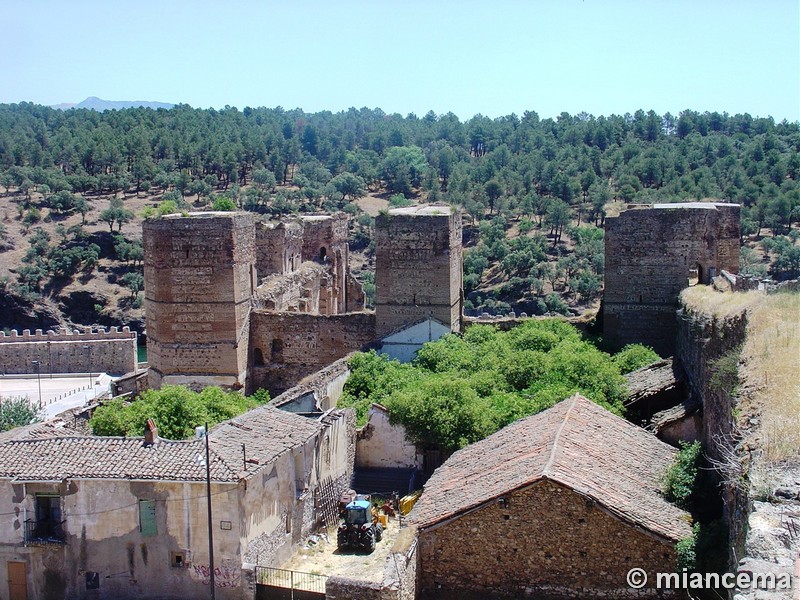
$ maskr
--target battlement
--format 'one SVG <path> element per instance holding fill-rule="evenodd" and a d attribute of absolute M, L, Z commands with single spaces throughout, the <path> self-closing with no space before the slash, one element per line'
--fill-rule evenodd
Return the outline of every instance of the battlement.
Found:
<path fill-rule="evenodd" d="M 45 332 L 39 328 L 33 333 L 27 329 L 20 332 L 11 329 L 10 333 L 0 332 L 0 343 L 17 343 L 22 341 L 37 342 L 85 342 L 136 339 L 136 332 L 125 326 L 120 329 L 115 326 L 105 329 L 88 329 L 84 331 L 65 329 L 58 331 L 49 330 Z"/>
<path fill-rule="evenodd" d="M 13 331 L 7 334 L 0 332 L 0 362 L 3 374 L 25 374 L 37 371 L 44 373 L 71 373 L 104 372 L 116 375 L 120 375 L 136 370 L 137 360 L 137 333 L 126 326 L 121 329 L 117 327 L 79 330 L 62 329 L 58 331 L 26 330 L 21 332 Z"/>

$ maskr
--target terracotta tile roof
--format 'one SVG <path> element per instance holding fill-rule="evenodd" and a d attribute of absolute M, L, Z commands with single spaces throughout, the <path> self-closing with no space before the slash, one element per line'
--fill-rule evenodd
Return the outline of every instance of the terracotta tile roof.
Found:
<path fill-rule="evenodd" d="M 65 422 L 59 417 L 50 420 L 25 426 L 16 427 L 4 432 L 0 432 L 0 444 L 9 441 L 23 439 L 44 439 L 56 437 L 85 437 L 86 435 L 81 431 L 67 426 Z"/>
<path fill-rule="evenodd" d="M 22 480 L 61 480 L 66 478 L 133 479 L 200 481 L 206 478 L 204 440 L 172 441 L 162 439 L 153 446 L 145 446 L 142 438 L 79 436 L 64 436 L 49 432 L 42 435 L 41 427 L 32 427 L 0 439 L 0 477 Z M 212 480 L 220 482 L 238 482 L 241 477 L 252 476 L 281 453 L 304 443 L 323 426 L 319 422 L 267 406 L 259 408 L 212 428 L 209 436 Z M 241 446 L 244 442 L 248 458 L 258 462 L 249 463 L 245 473 Z"/>
<path fill-rule="evenodd" d="M 624 403 L 626 407 L 634 405 L 659 393 L 672 390 L 685 384 L 686 378 L 685 373 L 680 364 L 671 358 L 667 358 L 632 372 L 625 375 L 629 391 L 628 397 Z"/>
<path fill-rule="evenodd" d="M 454 453 L 431 477 L 408 520 L 423 529 L 453 517 L 512 491 L 545 479 L 557 482 L 593 499 L 620 518 L 670 540 L 678 540 L 691 534 L 687 513 L 664 500 L 660 492 L 663 473 L 672 462 L 675 450 L 648 432 L 607 411 L 580 395 L 575 395 L 546 411 L 517 421 L 485 439 Z"/>
<path fill-rule="evenodd" d="M 304 444 L 318 433 L 323 426 L 319 420 L 305 417 L 269 406 L 261 406 L 212 428 L 210 434 L 210 449 L 242 477 L 254 475 L 261 468 L 283 453 Z M 244 472 L 244 457 L 248 460 L 247 472 Z M 244 455 L 241 445 L 245 444 Z"/>

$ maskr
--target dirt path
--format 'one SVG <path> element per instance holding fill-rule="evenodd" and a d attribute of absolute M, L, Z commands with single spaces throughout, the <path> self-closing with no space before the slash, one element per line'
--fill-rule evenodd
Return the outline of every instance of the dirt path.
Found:
<path fill-rule="evenodd" d="M 368 195 L 357 200 L 356 203 L 364 212 L 373 217 L 377 216 L 381 210 L 386 210 L 389 206 L 389 201 L 379 197 Z"/>
<path fill-rule="evenodd" d="M 316 543 L 307 543 L 297 551 L 294 556 L 281 568 L 292 570 L 329 576 L 336 575 L 371 581 L 382 581 L 384 567 L 386 558 L 400 530 L 398 520 L 390 518 L 389 525 L 384 532 L 382 540 L 377 543 L 376 550 L 370 554 L 347 551 L 339 553 L 336 546 L 336 531 L 332 530 L 327 536 L 317 536 Z"/>

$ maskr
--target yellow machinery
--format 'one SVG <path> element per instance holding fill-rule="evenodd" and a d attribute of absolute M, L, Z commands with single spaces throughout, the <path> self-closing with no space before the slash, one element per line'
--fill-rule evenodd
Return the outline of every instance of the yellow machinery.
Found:
<path fill-rule="evenodd" d="M 409 513 L 419 498 L 422 492 L 421 490 L 415 492 L 400 499 L 399 503 L 400 511 L 401 515 L 405 515 Z"/>

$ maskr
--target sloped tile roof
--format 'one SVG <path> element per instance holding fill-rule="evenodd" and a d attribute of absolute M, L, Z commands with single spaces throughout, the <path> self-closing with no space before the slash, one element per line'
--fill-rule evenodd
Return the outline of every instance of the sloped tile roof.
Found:
<path fill-rule="evenodd" d="M 204 440 L 174 441 L 160 439 L 156 445 L 145 446 L 142 438 L 83 436 L 57 436 L 34 427 L 0 439 L 0 476 L 20 480 L 61 480 L 67 478 L 173 480 L 184 481 L 203 481 L 206 477 Z M 251 476 L 286 450 L 299 446 L 315 435 L 322 426 L 319 422 L 270 407 L 263 406 L 214 427 L 209 435 L 211 479 L 218 482 L 237 482 L 240 478 Z M 247 458 L 252 460 L 245 470 L 241 445 L 245 444 Z"/>
<path fill-rule="evenodd" d="M 267 463 L 287 451 L 304 444 L 318 433 L 323 425 L 316 419 L 309 418 L 269 406 L 261 406 L 212 428 L 209 437 L 211 450 L 236 472 L 244 471 L 244 457 L 248 460 L 247 471 L 239 476 L 251 476 Z M 241 444 L 245 445 L 244 452 Z"/>
<path fill-rule="evenodd" d="M 671 390 L 685 384 L 686 378 L 683 368 L 671 358 L 667 358 L 632 372 L 625 375 L 627 381 L 629 392 L 628 398 L 624 401 L 626 407 L 634 405 L 662 392 Z"/>
<path fill-rule="evenodd" d="M 457 516 L 486 502 L 544 479 L 552 480 L 594 500 L 620 518 L 670 540 L 678 540 L 691 534 L 687 513 L 664 500 L 660 491 L 663 474 L 673 460 L 676 451 L 648 432 L 611 413 L 578 394 L 541 413 L 519 420 L 485 439 L 456 452 L 433 474 L 409 517 L 409 522 L 424 528 Z"/>
<path fill-rule="evenodd" d="M 29 425 L 16 427 L 4 432 L 0 432 L 0 443 L 14 440 L 27 439 L 44 439 L 56 437 L 86 437 L 86 434 L 74 428 L 67 427 L 65 422 L 59 417 L 43 422 Z"/>

